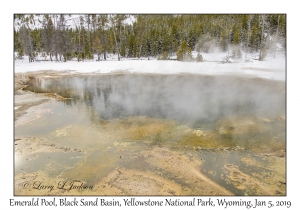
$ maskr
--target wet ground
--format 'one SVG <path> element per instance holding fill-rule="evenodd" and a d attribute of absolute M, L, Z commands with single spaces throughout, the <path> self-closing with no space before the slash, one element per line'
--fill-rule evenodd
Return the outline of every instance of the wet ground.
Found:
<path fill-rule="evenodd" d="M 286 195 L 286 158 L 285 83 L 259 79 L 228 76 L 121 74 L 97 75 L 58 75 L 52 72 L 45 72 L 29 75 L 17 75 L 15 97 L 15 195 L 196 195 Z"/>

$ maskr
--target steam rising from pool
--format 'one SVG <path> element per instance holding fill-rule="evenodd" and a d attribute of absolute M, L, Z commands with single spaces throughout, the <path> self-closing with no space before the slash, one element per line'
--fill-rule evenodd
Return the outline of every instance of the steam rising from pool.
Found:
<path fill-rule="evenodd" d="M 213 122 L 221 118 L 233 115 L 264 116 L 268 117 L 276 113 L 285 114 L 285 100 L 284 83 L 258 79 L 241 78 L 230 76 L 208 76 L 186 75 L 149 75 L 121 74 L 119 75 L 109 75 L 69 77 L 54 79 L 40 79 L 35 81 L 35 91 L 46 92 L 54 92 L 68 98 L 72 98 L 72 100 L 66 101 L 66 105 L 73 106 L 83 104 L 93 108 L 99 118 L 106 119 L 111 119 L 120 117 L 137 116 L 147 116 L 155 118 L 165 118 L 170 119 L 193 126 L 202 122 Z"/>
<path fill-rule="evenodd" d="M 166 177 L 177 185 L 190 188 L 193 195 L 199 195 L 198 189 L 188 176 L 182 175 L 190 172 L 192 167 L 198 174 L 198 170 L 210 179 L 236 195 L 273 195 L 277 192 L 285 194 L 285 186 L 278 186 L 279 182 L 284 183 L 285 177 L 285 82 L 237 77 L 230 75 L 224 76 L 182 75 L 116 74 L 92 75 L 56 77 L 38 77 L 29 81 L 28 91 L 54 94 L 58 101 L 52 101 L 42 104 L 41 109 L 48 110 L 42 118 L 15 128 L 15 135 L 25 146 L 29 143 L 39 142 L 41 137 L 45 139 L 46 150 L 55 148 L 55 152 L 45 153 L 41 152 L 38 157 L 25 156 L 20 159 L 16 158 L 15 171 L 20 174 L 23 169 L 26 173 L 40 170 L 45 171 L 53 169 L 48 175 L 54 177 L 63 169 L 60 178 L 82 180 L 92 185 L 97 183 L 101 186 L 111 179 L 118 185 L 114 176 L 110 177 L 116 169 L 125 168 L 120 174 L 127 173 L 129 178 L 133 176 L 128 171 L 132 170 L 136 173 L 145 174 L 148 170 L 149 179 Z M 203 187 L 199 181 L 199 190 Z M 271 187 L 269 192 L 263 189 Z M 178 172 L 178 164 L 182 166 Z M 28 151 L 32 151 L 29 145 Z M 107 193 L 106 188 L 102 192 Z M 20 145 L 20 149 L 25 149 Z M 119 177 L 119 181 L 124 179 Z"/>

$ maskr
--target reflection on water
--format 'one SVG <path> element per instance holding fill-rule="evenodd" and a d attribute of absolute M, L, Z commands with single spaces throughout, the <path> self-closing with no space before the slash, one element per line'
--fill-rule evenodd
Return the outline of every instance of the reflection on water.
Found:
<path fill-rule="evenodd" d="M 226 76 L 218 76 L 212 77 L 206 76 L 184 75 L 134 75 L 123 74 L 119 75 L 86 76 L 78 77 L 70 77 L 51 79 L 41 79 L 32 81 L 34 86 L 28 88 L 35 91 L 56 93 L 67 98 L 72 98 L 72 100 L 66 100 L 65 103 L 70 106 L 78 106 L 84 104 L 93 119 L 95 114 L 102 119 L 111 119 L 119 117 L 140 116 L 148 116 L 154 118 L 163 118 L 172 119 L 186 124 L 190 124 L 194 125 L 202 122 L 213 122 L 218 119 L 231 115 L 263 115 L 267 116 L 276 113 L 280 113 L 284 114 L 285 106 L 285 96 L 283 84 L 274 83 L 269 81 L 264 81 L 256 79 L 245 79 Z"/>
<path fill-rule="evenodd" d="M 82 148 L 85 152 L 80 158 L 74 159 L 74 153 L 55 153 L 56 168 L 61 171 L 60 176 L 67 179 L 81 179 L 90 184 L 95 184 L 117 166 L 145 171 L 153 169 L 182 185 L 186 185 L 182 178 L 163 169 L 158 169 L 145 160 L 144 151 L 156 147 L 165 147 L 202 161 L 201 170 L 205 175 L 228 190 L 237 195 L 248 194 L 255 194 L 254 190 L 242 188 L 232 181 L 230 174 L 238 173 L 226 165 L 230 164 L 239 168 L 241 177 L 245 173 L 249 174 L 254 173 L 262 174 L 270 172 L 268 167 L 257 167 L 240 161 L 246 156 L 263 164 L 269 164 L 259 154 L 274 152 L 285 149 L 285 123 L 277 117 L 285 115 L 285 88 L 283 83 L 256 79 L 237 78 L 230 76 L 159 75 L 148 75 L 122 74 L 118 75 L 84 76 L 58 78 L 32 79 L 29 83 L 28 90 L 38 92 L 55 93 L 69 99 L 46 104 L 43 108 L 52 110 L 32 123 L 20 126 L 15 129 L 15 137 L 30 136 L 44 137 L 50 141 L 65 147 L 76 148 Z M 19 173 L 21 169 L 26 172 L 31 172 L 35 170 L 45 170 L 45 165 L 50 164 L 42 154 L 37 158 L 27 162 L 18 159 L 17 169 L 14 173 Z M 51 177 L 58 173 L 49 173 Z M 28 165 L 35 164 L 34 168 Z"/>

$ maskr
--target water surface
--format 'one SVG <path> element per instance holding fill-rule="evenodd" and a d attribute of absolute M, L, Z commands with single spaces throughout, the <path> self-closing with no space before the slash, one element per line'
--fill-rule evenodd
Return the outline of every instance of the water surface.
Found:
<path fill-rule="evenodd" d="M 15 132 L 15 137 L 33 136 L 42 137 L 62 147 L 82 149 L 84 153 L 78 156 L 73 153 L 55 152 L 55 159 L 47 160 L 45 154 L 39 154 L 39 157 L 26 162 L 24 158 L 15 165 L 15 173 L 45 170 L 45 165 L 49 164 L 61 169 L 60 177 L 68 179 L 80 179 L 94 185 L 116 167 L 122 167 L 146 171 L 150 169 L 156 170 L 146 160 L 143 152 L 155 147 L 164 147 L 203 162 L 199 170 L 211 179 L 236 195 L 255 194 L 252 189 L 237 187 L 228 177 L 231 172 L 226 165 L 234 165 L 241 171 L 250 175 L 271 173 L 269 165 L 270 161 L 259 155 L 285 149 L 285 122 L 280 117 L 285 116 L 285 86 L 283 82 L 228 76 L 174 75 L 166 75 L 112 74 L 110 75 L 75 76 L 55 78 L 39 78 L 30 80 L 27 90 L 43 93 L 54 93 L 69 99 L 45 104 L 43 108 L 50 111 L 31 123 L 16 127 Z M 162 169 L 160 173 L 183 186 L 187 184 L 176 175 Z M 244 157 L 260 163 L 262 167 L 257 167 L 242 161 Z M 59 173 L 49 173 L 49 176 L 57 176 Z"/>

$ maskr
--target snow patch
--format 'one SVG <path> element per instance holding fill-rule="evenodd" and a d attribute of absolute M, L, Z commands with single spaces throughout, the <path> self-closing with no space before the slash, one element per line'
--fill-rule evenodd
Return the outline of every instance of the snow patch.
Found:
<path fill-rule="evenodd" d="M 70 74 L 77 73 L 111 73 L 123 71 L 131 73 L 141 73 L 164 74 L 172 74 L 187 73 L 209 75 L 222 75 L 226 74 L 235 75 L 240 75 L 263 78 L 268 79 L 285 81 L 286 70 L 285 53 L 280 53 L 278 52 L 275 59 L 271 55 L 263 61 L 259 61 L 257 58 L 257 54 L 249 54 L 246 62 L 243 61 L 244 56 L 239 60 L 231 59 L 231 63 L 222 63 L 222 59 L 228 54 L 221 52 L 215 53 L 201 53 L 205 61 L 203 62 L 185 62 L 165 60 L 156 60 L 153 58 L 129 59 L 123 58 L 119 62 L 116 55 L 109 55 L 107 60 L 97 62 L 93 60 L 78 62 L 74 60 L 66 62 L 42 61 L 29 63 L 27 58 L 25 56 L 23 60 L 15 59 L 15 72 L 17 73 L 44 70 L 71 71 Z"/>

